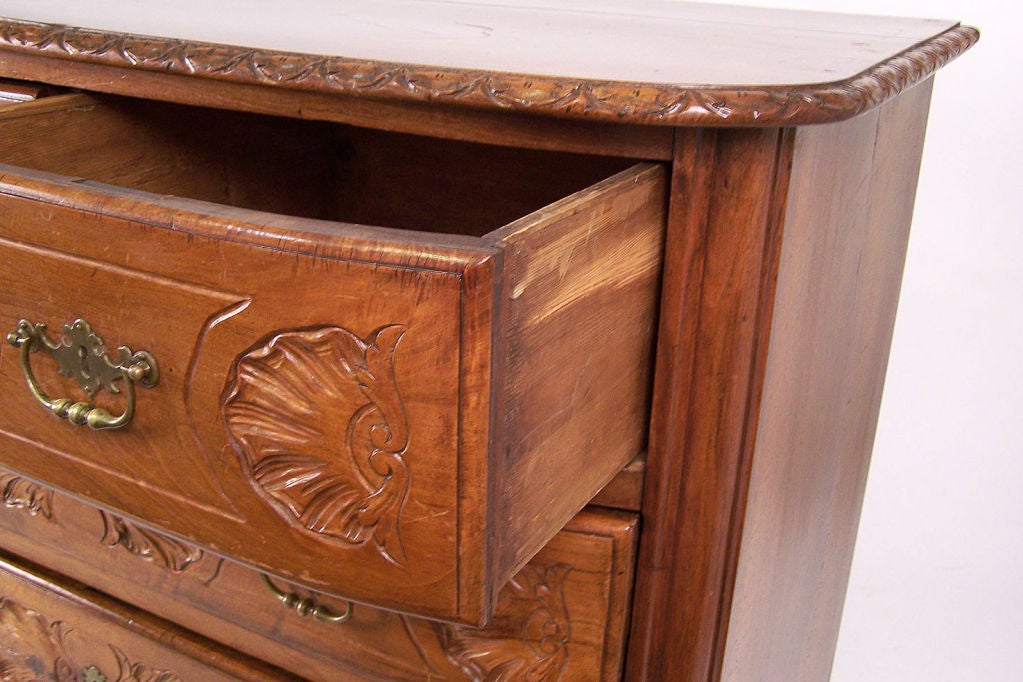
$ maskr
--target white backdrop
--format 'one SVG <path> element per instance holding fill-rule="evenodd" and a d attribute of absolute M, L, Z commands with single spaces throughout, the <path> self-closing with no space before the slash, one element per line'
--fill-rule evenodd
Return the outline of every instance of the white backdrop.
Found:
<path fill-rule="evenodd" d="M 741 0 L 741 4 L 834 11 L 957 19 L 981 29 L 981 43 L 937 75 L 902 294 L 883 403 L 832 682 L 994 682 L 1023 680 L 1023 342 L 1023 149 L 1021 127 L 1023 72 L 1017 4 L 999 0 Z"/>

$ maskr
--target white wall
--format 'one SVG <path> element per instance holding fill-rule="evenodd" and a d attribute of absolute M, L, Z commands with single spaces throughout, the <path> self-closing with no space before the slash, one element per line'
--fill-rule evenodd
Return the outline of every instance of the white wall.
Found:
<path fill-rule="evenodd" d="M 1023 344 L 1023 137 L 1020 132 L 1023 74 L 1017 4 L 1002 0 L 942 1 L 896 0 L 888 5 L 870 1 L 878 10 L 956 18 L 982 29 L 981 43 L 937 76 L 911 240 L 887 383 L 833 676 L 835 682 L 899 680 L 992 682 L 1023 679 Z M 838 0 L 817 3 L 838 7 Z"/>
<path fill-rule="evenodd" d="M 836 682 L 993 682 L 1023 679 L 1023 289 L 1023 118 L 1023 61 L 1017 4 L 1002 0 L 738 0 L 743 4 L 835 11 L 958 19 L 982 29 L 981 43 L 937 74 L 908 258 L 882 410 L 832 680 Z"/>

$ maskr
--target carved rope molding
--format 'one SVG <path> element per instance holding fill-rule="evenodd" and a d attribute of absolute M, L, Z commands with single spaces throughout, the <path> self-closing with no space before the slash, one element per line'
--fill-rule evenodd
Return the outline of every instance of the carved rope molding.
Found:
<path fill-rule="evenodd" d="M 510 109 L 560 117 L 665 125 L 737 126 L 821 123 L 846 119 L 871 109 L 923 79 L 968 49 L 980 38 L 977 29 L 959 26 L 918 44 L 851 78 L 831 83 L 804 86 L 716 87 L 569 79 L 384 62 L 273 51 L 92 30 L 73 27 L 0 19 L 0 48 L 111 66 L 173 73 L 243 84 L 252 84 L 369 98 L 425 102 L 436 101 L 483 109 Z"/>

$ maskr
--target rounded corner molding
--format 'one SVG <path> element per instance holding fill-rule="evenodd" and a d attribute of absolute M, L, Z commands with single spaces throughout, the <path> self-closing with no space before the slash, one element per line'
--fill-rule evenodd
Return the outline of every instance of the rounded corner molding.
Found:
<path fill-rule="evenodd" d="M 412 102 L 439 102 L 479 109 L 514 110 L 556 117 L 655 125 L 748 126 L 794 125 L 833 122 L 850 118 L 877 106 L 920 81 L 970 48 L 980 38 L 977 29 L 960 25 L 913 46 L 848 79 L 831 83 L 745 87 L 740 85 L 713 86 L 585 80 L 418 65 L 276 51 L 102 31 L 0 18 L 0 48 L 110 66 L 164 72 L 248 85 L 258 85 L 372 99 Z"/>

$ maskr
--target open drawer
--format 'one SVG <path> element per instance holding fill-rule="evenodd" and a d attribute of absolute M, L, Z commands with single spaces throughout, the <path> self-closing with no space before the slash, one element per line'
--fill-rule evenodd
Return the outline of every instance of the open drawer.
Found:
<path fill-rule="evenodd" d="M 644 444 L 665 209 L 665 169 L 654 164 L 436 140 L 329 124 L 129 100 L 70 94 L 0 109 L 0 320 L 12 334 L 0 353 L 0 386 L 6 401 L 0 420 L 1 466 L 296 584 L 358 602 L 474 625 L 486 621 L 497 592 Z"/>

